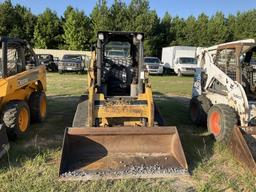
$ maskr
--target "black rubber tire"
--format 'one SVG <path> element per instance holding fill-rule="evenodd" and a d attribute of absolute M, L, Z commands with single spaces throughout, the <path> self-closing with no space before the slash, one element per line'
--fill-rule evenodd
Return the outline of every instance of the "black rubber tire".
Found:
<path fill-rule="evenodd" d="M 36 123 L 37 122 L 43 122 L 45 120 L 47 111 L 47 102 L 45 93 L 40 91 L 35 91 L 30 95 L 29 102 L 30 109 L 31 115 L 31 121 Z M 41 112 L 41 103 L 43 99 L 45 99 L 46 105 L 46 109 L 45 115 L 42 115 Z"/>
<path fill-rule="evenodd" d="M 63 70 L 58 70 L 59 75 L 60 74 L 63 74 Z"/>
<path fill-rule="evenodd" d="M 3 122 L 6 128 L 6 129 L 8 136 L 11 140 L 15 140 L 16 138 L 27 134 L 29 129 L 30 123 L 30 112 L 29 105 L 24 101 L 13 101 L 7 104 L 6 105 L 3 112 Z M 22 108 L 24 108 L 27 110 L 28 114 L 28 123 L 26 128 L 25 131 L 21 131 L 21 130 L 19 126 L 19 115 L 21 111 Z"/>
<path fill-rule="evenodd" d="M 88 127 L 88 116 L 87 118 L 88 114 L 88 95 L 82 95 L 79 100 L 79 103 L 78 103 L 75 115 L 73 119 L 72 127 Z"/>
<path fill-rule="evenodd" d="M 232 135 L 233 130 L 236 125 L 237 125 L 238 121 L 237 114 L 235 110 L 229 106 L 224 104 L 216 104 L 211 107 L 208 113 L 207 123 L 208 131 L 213 134 L 214 134 L 212 130 L 211 116 L 212 116 L 214 112 L 218 112 L 216 113 L 220 114 L 220 131 L 218 135 L 214 135 L 215 139 L 219 142 L 223 143 L 224 144 L 228 144 Z"/>
<path fill-rule="evenodd" d="M 0 125 L 0 160 L 2 156 L 9 150 L 10 146 L 8 141 L 7 132 L 6 134 L 6 129 L 5 125 L 1 124 Z"/>
<path fill-rule="evenodd" d="M 198 96 L 196 96 L 191 99 L 190 102 L 189 107 L 189 111 L 190 117 L 193 123 L 199 126 L 206 126 L 207 124 L 207 114 L 212 104 L 210 100 L 206 97 L 202 95 Z"/>

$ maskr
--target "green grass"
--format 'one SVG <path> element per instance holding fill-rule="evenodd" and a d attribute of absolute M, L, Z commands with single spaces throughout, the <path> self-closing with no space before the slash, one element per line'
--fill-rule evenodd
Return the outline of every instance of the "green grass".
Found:
<path fill-rule="evenodd" d="M 177 96 L 189 96 L 191 93 L 192 81 L 192 77 L 183 77 L 165 76 L 161 77 L 155 76 L 150 77 L 155 94 L 162 95 L 163 97 L 156 97 L 156 101 L 168 125 L 172 125 L 177 126 L 188 162 L 191 175 L 189 178 L 157 179 L 129 179 L 113 181 L 71 182 L 64 182 L 58 181 L 58 168 L 63 135 L 65 127 L 71 126 L 72 121 L 78 99 L 81 94 L 85 91 L 87 76 L 85 75 L 66 74 L 62 75 L 51 73 L 47 75 L 48 87 L 48 115 L 47 119 L 44 123 L 32 125 L 28 135 L 11 144 L 12 147 L 7 156 L 0 160 L 0 191 L 97 191 L 183 191 L 191 185 L 198 191 L 217 191 L 221 190 L 238 191 L 256 191 L 256 179 L 248 171 L 244 169 L 234 161 L 228 150 L 214 143 L 213 139 L 206 133 L 205 128 L 193 126 L 188 116 L 188 109 L 187 104 L 190 99 Z M 172 97 L 165 97 L 168 95 Z"/>
<path fill-rule="evenodd" d="M 174 95 L 185 96 L 191 96 L 192 90 L 193 77 L 189 76 L 180 77 L 174 76 L 150 76 L 152 87 L 155 95 L 156 94 Z"/>

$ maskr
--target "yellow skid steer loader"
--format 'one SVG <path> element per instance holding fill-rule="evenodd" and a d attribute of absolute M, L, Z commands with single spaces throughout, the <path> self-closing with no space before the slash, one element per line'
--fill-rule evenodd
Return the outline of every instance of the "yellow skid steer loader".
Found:
<path fill-rule="evenodd" d="M 39 64 L 39 62 L 33 50 L 28 43 L 24 40 L 16 38 L 0 37 L 0 111 L 1 115 L 0 130 L 0 158 L 9 148 L 8 139 L 6 133 L 7 131 L 10 140 L 27 134 L 29 130 L 30 122 L 42 122 L 46 116 L 46 97 L 45 93 L 46 89 L 46 71 L 45 66 Z"/>
<path fill-rule="evenodd" d="M 129 32 L 99 32 L 96 51 L 92 52 L 92 58 L 88 73 L 88 94 L 81 97 L 73 121 L 73 127 L 66 129 L 64 136 L 63 146 L 59 174 L 60 178 L 65 180 L 76 179 L 86 180 L 130 178 L 132 177 L 143 178 L 166 177 L 173 176 L 173 173 L 185 173 L 187 169 L 187 164 L 183 150 L 176 127 L 167 127 L 163 126 L 163 121 L 157 108 L 153 100 L 151 86 L 148 82 L 147 75 L 144 70 L 143 59 L 143 41 L 144 37 L 143 33 Z"/>

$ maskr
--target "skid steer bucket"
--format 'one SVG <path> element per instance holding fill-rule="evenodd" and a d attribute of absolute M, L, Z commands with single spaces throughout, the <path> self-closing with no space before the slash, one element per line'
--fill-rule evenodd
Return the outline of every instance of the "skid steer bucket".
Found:
<path fill-rule="evenodd" d="M 130 178 L 146 178 L 169 177 L 175 173 L 186 173 L 187 168 L 187 164 L 183 150 L 176 127 L 158 127 L 154 128 L 142 127 L 96 127 L 92 128 L 67 128 L 65 132 L 62 153 L 62 157 L 60 165 L 59 175 L 61 179 L 68 180 L 76 179 L 81 180 L 113 179 Z"/>
<path fill-rule="evenodd" d="M 246 166 L 255 174 L 256 174 L 256 127 L 236 127 L 233 132 L 233 134 L 231 140 L 231 144 L 230 146 L 233 153 L 236 159 L 237 159 L 241 162 Z"/>

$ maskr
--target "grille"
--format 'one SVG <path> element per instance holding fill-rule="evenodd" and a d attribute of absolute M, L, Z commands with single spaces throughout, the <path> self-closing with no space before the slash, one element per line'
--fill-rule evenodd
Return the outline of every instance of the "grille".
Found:
<path fill-rule="evenodd" d="M 149 64 L 149 69 L 158 69 L 160 67 L 156 66 L 150 66 Z"/>

